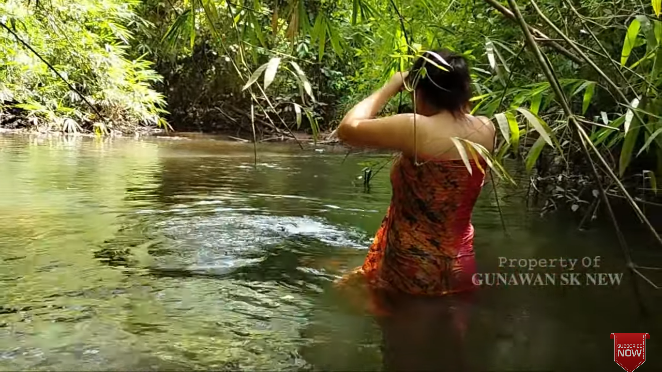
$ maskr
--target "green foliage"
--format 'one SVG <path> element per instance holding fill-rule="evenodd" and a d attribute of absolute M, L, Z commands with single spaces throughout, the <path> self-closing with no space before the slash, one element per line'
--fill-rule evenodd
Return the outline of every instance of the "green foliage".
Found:
<path fill-rule="evenodd" d="M 478 156 L 487 157 L 494 171 L 508 179 L 500 164 L 507 158 L 519 159 L 542 179 L 564 180 L 587 173 L 587 163 L 572 123 L 575 117 L 612 168 L 625 177 L 646 174 L 649 180 L 662 173 L 662 102 L 659 96 L 662 66 L 662 22 L 651 15 L 660 13 L 660 0 L 645 4 L 592 0 L 576 5 L 568 0 L 532 2 L 521 10 L 544 54 L 556 78 L 548 82 L 507 5 L 494 0 L 479 2 L 450 0 L 354 1 L 303 0 L 230 2 L 223 0 L 89 0 L 70 6 L 59 0 L 33 5 L 11 0 L 0 5 L 7 23 L 39 51 L 113 122 L 158 122 L 164 98 L 153 90 L 162 90 L 177 129 L 252 131 L 252 136 L 287 135 L 292 130 L 306 130 L 315 135 L 332 128 L 346 110 L 396 73 L 408 69 L 415 58 L 432 49 L 447 48 L 463 54 L 470 62 L 474 89 L 473 114 L 491 117 L 500 130 L 499 148 L 493 156 L 464 141 L 455 142 L 466 163 Z M 73 128 L 87 121 L 99 121 L 80 99 L 39 60 L 17 44 L 12 35 L 5 33 L 0 38 L 3 60 L 0 95 L 48 124 L 58 122 L 61 128 Z M 410 96 L 406 93 L 391 102 L 384 111 L 412 110 Z M 554 93 L 558 84 L 572 112 L 572 119 L 563 110 L 565 103 Z M 163 80 L 150 68 L 151 61 Z"/>
<path fill-rule="evenodd" d="M 0 4 L 1 21 L 37 52 L 93 105 L 95 110 L 88 106 L 77 92 L 73 91 L 52 69 L 18 41 L 16 36 L 3 29 L 0 33 L 0 113 L 7 112 L 13 108 L 27 111 L 32 123 L 40 127 L 69 131 L 94 128 L 98 131 L 120 130 L 137 124 L 154 125 L 165 125 L 161 116 L 165 102 L 162 96 L 150 87 L 153 83 L 160 81 L 161 77 L 150 69 L 151 63 L 143 58 L 128 59 L 127 52 L 132 35 L 128 28 L 132 23 L 144 22 L 131 11 L 138 2 L 113 0 L 73 2 L 58 0 L 33 4 L 15 0 L 8 0 Z"/>

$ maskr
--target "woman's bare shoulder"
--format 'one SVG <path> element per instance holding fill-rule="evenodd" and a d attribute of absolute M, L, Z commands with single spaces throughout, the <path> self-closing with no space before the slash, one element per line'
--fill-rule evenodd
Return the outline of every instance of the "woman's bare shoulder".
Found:
<path fill-rule="evenodd" d="M 495 127 L 493 123 L 488 117 L 482 116 L 473 116 L 477 119 L 483 124 L 494 131 Z"/>
<path fill-rule="evenodd" d="M 494 140 L 496 133 L 496 129 L 493 122 L 488 118 L 484 116 L 474 116 L 474 125 L 473 125 L 475 129 L 468 139 L 473 140 L 481 144 L 485 147 L 490 150 L 494 147 Z"/>

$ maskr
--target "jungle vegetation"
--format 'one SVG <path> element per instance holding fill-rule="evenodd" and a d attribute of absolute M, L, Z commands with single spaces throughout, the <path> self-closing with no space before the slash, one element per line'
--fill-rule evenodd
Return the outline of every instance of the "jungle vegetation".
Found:
<path fill-rule="evenodd" d="M 438 0 L 240 0 L 4 0 L 0 5 L 0 126 L 43 131 L 92 132 L 101 135 L 138 132 L 156 127 L 187 131 L 222 132 L 253 141 L 293 137 L 295 132 L 310 132 L 314 138 L 333 129 L 343 112 L 398 71 L 406 70 L 414 59 L 428 49 L 447 48 L 463 54 L 471 61 L 475 95 L 472 100 L 474 113 L 491 117 L 500 131 L 499 153 L 491 155 L 475 144 L 457 141 L 465 160 L 482 155 L 500 180 L 511 181 L 501 164 L 507 159 L 516 159 L 531 176 L 531 187 L 548 195 L 546 209 L 562 204 L 591 218 L 600 210 L 613 214 L 608 200 L 619 197 L 628 203 L 659 244 L 662 240 L 641 210 L 645 204 L 660 205 L 656 187 L 662 171 L 662 100 L 657 95 L 662 83 L 662 0 L 643 1 L 565 0 Z M 405 93 L 385 110 L 391 112 L 414 109 Z"/>

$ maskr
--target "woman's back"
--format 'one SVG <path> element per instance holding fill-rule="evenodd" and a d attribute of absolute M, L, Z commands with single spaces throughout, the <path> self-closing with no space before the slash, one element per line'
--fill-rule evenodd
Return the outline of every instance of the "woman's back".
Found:
<path fill-rule="evenodd" d="M 363 266 L 363 271 L 378 287 L 394 289 L 411 294 L 430 295 L 441 295 L 471 289 L 470 277 L 475 270 L 473 263 L 473 227 L 471 223 L 471 212 L 483 185 L 485 164 L 471 163 L 473 170 L 470 174 L 462 160 L 430 160 L 420 163 L 407 156 L 400 156 L 393 165 L 391 176 L 393 192 L 390 207 Z"/>

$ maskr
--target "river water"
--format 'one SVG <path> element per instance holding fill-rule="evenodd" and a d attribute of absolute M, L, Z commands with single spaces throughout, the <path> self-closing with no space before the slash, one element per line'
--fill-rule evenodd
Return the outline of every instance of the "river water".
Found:
<path fill-rule="evenodd" d="M 255 166 L 252 145 L 203 139 L 112 139 L 0 136 L 0 370 L 300 370 L 371 371 L 382 369 L 382 331 L 370 315 L 349 309 L 331 283 L 361 262 L 391 198 L 387 167 L 378 172 L 367 191 L 358 177 L 367 162 L 380 163 L 390 159 L 384 155 L 356 155 L 314 146 L 260 145 Z M 641 317 L 629 277 L 602 286 L 586 284 L 586 274 L 602 272 L 616 274 L 626 271 L 613 232 L 608 228 L 578 231 L 576 219 L 551 215 L 541 217 L 538 211 L 526 207 L 525 188 L 511 188 L 500 182 L 496 194 L 488 183 L 474 211 L 475 245 L 480 272 L 526 272 L 526 268 L 499 268 L 499 257 L 522 259 L 578 259 L 574 272 L 583 273 L 580 285 L 505 285 L 481 287 L 472 308 L 466 342 L 470 364 L 478 370 L 507 371 L 617 371 L 610 332 L 649 332 L 648 357 L 640 371 L 661 369 L 662 331 L 655 310 L 660 295 L 641 284 L 643 299 L 653 315 Z M 600 267 L 580 268 L 583 257 Z M 569 267 L 543 272 L 571 272 Z"/>

